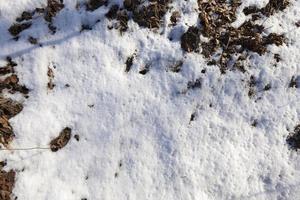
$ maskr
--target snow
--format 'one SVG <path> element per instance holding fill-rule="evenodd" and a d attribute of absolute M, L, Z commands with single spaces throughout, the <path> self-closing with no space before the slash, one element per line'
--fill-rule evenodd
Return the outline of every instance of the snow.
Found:
<path fill-rule="evenodd" d="M 0 0 L 0 58 L 4 59 L 9 54 L 18 62 L 17 71 L 21 82 L 31 89 L 30 98 L 24 100 L 24 110 L 10 121 L 14 129 L 16 136 L 12 148 L 47 147 L 49 143 L 65 126 L 72 127 L 72 134 L 78 134 L 81 140 L 77 142 L 73 137 L 67 146 L 55 153 L 48 150 L 16 151 L 1 151 L 0 160 L 7 159 L 7 169 L 18 169 L 16 184 L 13 193 L 21 200 L 41 199 L 48 200 L 70 200 L 87 198 L 88 200 L 151 199 L 201 199 L 205 200 L 222 199 L 290 199 L 295 200 L 299 198 L 300 158 L 297 152 L 290 151 L 284 139 L 300 120 L 299 89 L 289 89 L 288 85 L 292 76 L 300 73 L 299 59 L 300 51 L 300 29 L 294 29 L 294 23 L 300 19 L 300 2 L 296 1 L 283 13 L 279 13 L 264 22 L 270 32 L 287 33 L 289 45 L 267 47 L 270 52 L 280 54 L 283 60 L 274 67 L 273 54 L 269 53 L 263 56 L 253 55 L 250 61 L 251 68 L 246 74 L 236 71 L 230 71 L 222 76 L 217 66 L 207 66 L 205 60 L 201 55 L 194 53 L 184 54 L 181 49 L 179 40 L 170 41 L 168 37 L 172 29 L 166 26 L 163 35 L 140 27 L 133 22 L 129 22 L 129 31 L 121 36 L 117 30 L 110 30 L 106 27 L 111 23 L 103 17 L 109 8 L 102 7 L 92 13 L 75 10 L 76 1 L 65 1 L 66 8 L 59 13 L 54 22 L 58 29 L 57 34 L 51 36 L 42 18 L 35 19 L 33 27 L 23 32 L 19 41 L 12 40 L 7 30 L 17 16 L 25 10 L 45 5 L 45 1 L 24 0 L 20 1 L 8 1 Z M 197 8 L 196 0 L 174 2 L 174 10 L 181 9 L 184 16 L 177 29 L 183 31 L 197 22 L 197 16 L 190 13 Z M 273 88 L 266 92 L 259 92 L 255 99 L 248 99 L 247 79 L 253 74 L 258 77 L 261 89 L 270 82 Z M 182 94 L 188 82 L 201 77 L 203 81 L 202 88 Z M 56 87 L 52 90 L 47 90 L 47 67 L 53 68 Z M 185 62 L 181 73 L 173 73 L 167 70 L 170 65 L 181 59 Z M 124 73 L 126 58 L 137 52 L 132 69 L 129 73 Z M 102 20 L 89 31 L 79 32 L 82 23 L 95 23 L 98 19 Z M 43 46 L 33 46 L 26 41 L 29 35 L 39 38 Z M 267 1 L 244 0 L 242 6 L 257 4 L 264 6 Z M 137 72 L 147 63 L 151 63 L 150 72 L 143 76 Z M 191 114 L 196 113 L 195 121 L 189 122 Z M 258 121 L 257 127 L 250 126 L 254 119 Z M 244 15 L 240 13 L 238 20 L 246 20 Z M 206 74 L 201 73 L 201 69 L 206 69 Z"/>

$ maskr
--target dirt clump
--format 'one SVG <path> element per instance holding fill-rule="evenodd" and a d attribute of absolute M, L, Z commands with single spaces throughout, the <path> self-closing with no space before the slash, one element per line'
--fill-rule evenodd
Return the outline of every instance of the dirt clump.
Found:
<path fill-rule="evenodd" d="M 262 17 L 258 14 L 264 15 L 268 17 L 275 14 L 276 13 L 284 10 L 290 5 L 290 1 L 288 0 L 269 0 L 269 1 L 265 7 L 261 8 L 255 7 L 257 6 L 251 6 L 244 8 L 243 12 L 244 12 L 245 15 L 256 14 L 256 17 L 257 15 L 259 19 L 260 18 Z"/>
<path fill-rule="evenodd" d="M 139 73 L 143 75 L 146 75 L 150 70 L 151 64 L 147 64 L 143 67 L 144 68 L 140 70 Z"/>
<path fill-rule="evenodd" d="M 171 25 L 175 26 L 179 20 L 180 20 L 181 16 L 179 11 L 174 11 L 171 16 L 170 18 L 171 24 Z"/>
<path fill-rule="evenodd" d="M 182 49 L 186 51 L 187 52 L 198 51 L 199 47 L 200 39 L 200 30 L 196 27 L 193 26 L 188 28 L 187 32 L 184 33 L 181 37 L 181 45 Z"/>
<path fill-rule="evenodd" d="M 107 5 L 108 1 L 106 0 L 89 0 L 86 6 L 87 6 L 87 10 L 89 11 L 93 11 L 99 8 L 104 5 Z"/>
<path fill-rule="evenodd" d="M 182 60 L 180 60 L 174 63 L 174 64 L 169 67 L 170 71 L 175 72 L 173 73 L 177 73 L 180 72 L 184 63 Z"/>
<path fill-rule="evenodd" d="M 15 183 L 15 179 L 16 173 L 14 170 L 6 171 L 2 170 L 2 166 L 0 169 L 0 199 L 3 200 L 11 200 L 12 192 Z"/>
<path fill-rule="evenodd" d="M 61 149 L 66 146 L 70 139 L 72 134 L 70 133 L 72 132 L 71 128 L 67 127 L 65 128 L 60 132 L 59 136 L 53 139 L 50 143 L 50 148 L 52 152 L 55 152 Z"/>
<path fill-rule="evenodd" d="M 105 16 L 110 20 L 116 20 L 117 24 L 116 22 L 113 27 L 116 29 L 117 29 L 122 33 L 126 31 L 127 31 L 128 27 L 129 15 L 127 11 L 121 8 L 117 5 L 112 5 L 109 11 L 107 12 Z"/>
<path fill-rule="evenodd" d="M 20 17 L 16 18 L 16 21 L 19 22 L 31 20 L 34 14 L 34 12 L 24 11 L 21 15 Z"/>
<path fill-rule="evenodd" d="M 52 19 L 56 16 L 58 12 L 64 8 L 64 5 L 62 1 L 60 0 L 61 1 L 55 0 L 47 0 L 47 5 L 45 9 L 44 19 L 48 22 L 52 22 Z"/>
<path fill-rule="evenodd" d="M 300 149 L 300 124 L 298 125 L 294 128 L 294 131 L 290 133 L 286 140 L 287 144 L 288 144 L 290 149 L 298 151 L 296 150 Z"/>
<path fill-rule="evenodd" d="M 201 88 L 202 86 L 202 80 L 203 79 L 199 78 L 194 81 L 189 81 L 187 85 L 187 88 L 188 90 L 193 89 Z"/>
<path fill-rule="evenodd" d="M 47 76 L 48 76 L 48 80 L 47 87 L 49 90 L 53 90 L 53 89 L 55 86 L 54 81 L 53 83 L 54 77 L 54 72 L 52 68 L 48 67 Z"/>
<path fill-rule="evenodd" d="M 16 36 L 17 36 L 23 31 L 31 27 L 32 23 L 30 22 L 26 22 L 24 23 L 15 23 L 7 30 L 9 31 L 11 35 Z"/>
<path fill-rule="evenodd" d="M 131 70 L 135 56 L 136 56 L 135 52 L 134 54 L 128 57 L 125 64 L 126 65 L 125 72 L 127 73 Z"/>
<path fill-rule="evenodd" d="M 105 15 L 107 18 L 112 19 L 116 19 L 117 18 L 117 14 L 119 9 L 119 6 L 117 5 L 112 5 L 109 10 Z"/>
<path fill-rule="evenodd" d="M 38 42 L 37 38 L 35 38 L 31 36 L 28 38 L 28 42 L 32 44 L 33 45 L 39 44 L 38 43 Z"/>
<path fill-rule="evenodd" d="M 148 5 L 146 6 L 141 3 L 138 4 L 132 7 L 136 8 L 133 11 L 133 20 L 141 26 L 143 27 L 152 28 L 159 28 L 162 23 L 162 19 L 168 10 L 168 4 L 172 1 L 168 0 L 150 0 Z"/>
<path fill-rule="evenodd" d="M 289 84 L 289 88 L 300 88 L 300 76 L 292 76 L 292 77 Z"/>

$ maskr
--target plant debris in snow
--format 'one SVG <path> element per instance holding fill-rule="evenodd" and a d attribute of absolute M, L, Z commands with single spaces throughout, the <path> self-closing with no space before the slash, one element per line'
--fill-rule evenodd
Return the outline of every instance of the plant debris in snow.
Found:
<path fill-rule="evenodd" d="M 53 68 L 52 70 L 49 66 L 48 69 L 47 73 L 48 79 L 47 87 L 50 91 L 51 90 L 55 87 L 55 85 L 53 82 L 54 76 Z"/>
<path fill-rule="evenodd" d="M 56 28 L 53 24 L 53 19 L 64 7 L 63 0 L 47 0 L 47 6 L 44 8 L 36 8 L 32 11 L 23 11 L 20 17 L 16 18 L 16 23 L 15 23 L 7 30 L 9 31 L 11 35 L 15 36 L 15 39 L 18 39 L 19 34 L 23 31 L 31 27 L 32 23 L 33 17 L 36 13 L 39 16 L 43 16 L 43 17 L 47 23 L 48 21 L 48 27 L 52 34 L 56 33 Z M 33 40 L 28 41 L 31 42 L 35 43 L 35 41 Z M 22 22 L 25 21 L 27 22 Z"/>
<path fill-rule="evenodd" d="M 53 139 L 50 143 L 50 148 L 52 152 L 55 152 L 61 149 L 66 146 L 69 141 L 71 137 L 71 128 L 67 127 L 65 128 L 60 132 L 59 136 Z"/>
<path fill-rule="evenodd" d="M 47 0 L 47 7 L 45 8 L 45 12 L 44 19 L 49 22 L 52 22 L 52 19 L 56 16 L 58 12 L 64 8 L 64 3 L 63 5 L 62 0 L 58 1 L 60 0 Z"/>
<path fill-rule="evenodd" d="M 245 22 L 238 28 L 234 28 L 231 24 L 236 20 L 236 12 L 241 3 L 239 0 L 233 0 L 228 2 L 223 0 L 208 1 L 198 0 L 199 12 L 200 10 L 199 17 L 201 25 L 199 28 L 195 26 L 190 27 L 181 37 L 181 46 L 184 51 L 189 52 L 197 52 L 200 44 L 202 48 L 202 54 L 209 60 L 209 64 L 218 65 L 222 73 L 225 73 L 227 69 L 232 68 L 239 69 L 244 72 L 247 70 L 243 67 L 243 63 L 249 52 L 254 52 L 262 55 L 267 52 L 267 45 L 275 44 L 275 45 L 279 46 L 283 44 L 285 39 L 283 35 L 279 35 L 275 33 L 272 33 L 267 36 L 263 35 L 264 27 L 263 25 L 256 24 L 253 19 Z M 269 7 L 264 10 L 273 10 L 274 3 L 270 0 Z M 205 42 L 200 42 L 200 35 L 209 39 Z"/>
<path fill-rule="evenodd" d="M 0 75 L 6 75 L 11 74 L 4 79 L 0 81 L 0 136 L 0 143 L 6 147 L 8 148 L 9 145 L 15 136 L 15 135 L 11 126 L 9 122 L 9 119 L 13 117 L 22 111 L 23 107 L 22 104 L 16 101 L 9 98 L 5 98 L 3 97 L 3 93 L 4 89 L 13 94 L 17 92 L 19 92 L 25 96 L 26 98 L 29 91 L 25 86 L 19 85 L 19 80 L 16 74 L 14 74 L 14 67 L 18 65 L 8 57 L 7 60 L 7 65 L 3 67 L 0 68 Z"/>
<path fill-rule="evenodd" d="M 244 8 L 243 12 L 244 12 L 245 15 L 256 14 L 257 17 L 260 12 L 262 14 L 269 17 L 277 12 L 282 11 L 287 8 L 290 4 L 290 1 L 288 0 L 269 0 L 268 4 L 264 7 L 260 9 L 259 8 L 255 6 L 251 6 Z"/>
<path fill-rule="evenodd" d="M 128 57 L 125 64 L 126 64 L 125 72 L 129 73 L 128 72 L 130 71 L 133 64 L 134 59 L 136 55 L 135 52 L 132 56 Z"/>
<path fill-rule="evenodd" d="M 87 4 L 87 10 L 89 11 L 93 11 L 99 8 L 104 5 L 107 5 L 107 0 L 89 0 Z"/>
<path fill-rule="evenodd" d="M 291 80 L 289 84 L 289 87 L 292 88 L 300 88 L 300 76 L 295 77 L 297 76 L 292 76 Z"/>
<path fill-rule="evenodd" d="M 11 35 L 16 36 L 17 36 L 23 31 L 31 27 L 32 23 L 30 22 L 27 22 L 23 23 L 16 23 L 11 26 L 8 30 L 9 31 Z"/>

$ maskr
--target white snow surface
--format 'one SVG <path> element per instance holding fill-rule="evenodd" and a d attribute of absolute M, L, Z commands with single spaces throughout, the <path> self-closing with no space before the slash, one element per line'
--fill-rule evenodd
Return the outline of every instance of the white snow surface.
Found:
<path fill-rule="evenodd" d="M 80 142 L 72 138 L 67 146 L 55 153 L 48 150 L 14 151 L 0 151 L 0 160 L 7 159 L 8 166 L 4 169 L 17 169 L 16 183 L 13 193 L 20 200 L 80 200 L 85 198 L 89 200 L 201 200 L 229 199 L 294 200 L 300 199 L 300 154 L 290 150 L 286 144 L 286 137 L 300 121 L 300 90 L 295 88 L 287 88 L 292 76 L 300 74 L 300 29 L 295 29 L 294 23 L 300 19 L 300 2 L 295 0 L 284 12 L 279 12 L 263 23 L 269 32 L 285 33 L 289 43 L 279 47 L 273 45 L 268 47 L 269 53 L 262 56 L 254 54 L 250 60 L 251 68 L 244 74 L 238 71 L 229 71 L 223 76 L 217 66 L 206 66 L 206 61 L 202 55 L 194 53 L 184 54 L 181 49 L 179 38 L 172 41 L 168 39 L 172 27 L 164 26 L 162 34 L 140 27 L 130 20 L 129 30 L 122 35 L 116 30 L 110 30 L 106 27 L 112 23 L 104 17 L 109 7 L 102 7 L 93 12 L 77 11 L 75 7 L 77 2 L 73 0 L 65 0 L 65 8 L 55 17 L 54 24 L 59 28 L 55 36 L 48 33 L 47 26 L 42 18 L 35 19 L 32 27 L 22 32 L 19 41 L 12 40 L 7 30 L 17 17 L 24 11 L 45 5 L 46 1 L 26 0 L 0 0 L 0 57 L 4 63 L 5 57 L 9 55 L 18 63 L 16 69 L 21 82 L 31 89 L 28 99 L 24 100 L 24 110 L 15 117 L 10 120 L 16 135 L 12 148 L 47 147 L 49 143 L 65 126 L 72 127 L 72 134 L 80 135 Z M 197 0 L 180 1 L 173 3 L 173 10 L 180 10 L 183 14 L 183 18 L 177 26 L 175 31 L 179 36 L 190 26 L 197 22 L 197 16 L 193 10 L 197 9 Z M 261 87 L 271 82 L 272 87 L 270 91 L 258 93 L 254 100 L 248 97 L 247 81 L 251 75 L 258 77 Z M 182 93 L 188 82 L 202 77 L 202 88 Z M 55 88 L 51 91 L 47 90 L 47 67 L 53 67 Z M 184 60 L 183 70 L 177 74 L 167 70 L 170 65 L 179 60 Z M 137 55 L 130 73 L 124 73 L 126 59 L 136 51 Z M 102 19 L 91 30 L 79 33 L 82 23 L 93 23 L 98 19 Z M 244 0 L 240 10 L 245 6 L 257 4 L 264 6 L 268 1 L 252 0 Z M 34 46 L 27 42 L 28 35 L 39 38 L 44 47 Z M 137 73 L 147 63 L 151 63 L 150 71 L 145 76 Z M 283 60 L 274 68 L 273 53 L 279 53 Z M 239 11 L 237 24 L 240 24 L 247 18 Z M 196 113 L 195 121 L 189 122 L 192 113 Z M 250 126 L 254 119 L 258 121 L 257 127 Z M 201 73 L 202 68 L 207 70 L 206 74 Z M 165 18 L 169 19 L 170 13 Z"/>

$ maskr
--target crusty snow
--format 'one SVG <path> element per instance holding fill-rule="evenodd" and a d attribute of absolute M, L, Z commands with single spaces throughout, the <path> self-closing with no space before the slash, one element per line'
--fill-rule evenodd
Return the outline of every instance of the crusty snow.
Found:
<path fill-rule="evenodd" d="M 300 20 L 300 2 L 295 0 L 285 11 L 276 14 L 263 23 L 269 32 L 285 33 L 289 43 L 282 46 L 268 46 L 270 53 L 260 56 L 254 53 L 250 61 L 251 68 L 244 74 L 238 71 L 228 71 L 224 76 L 216 66 L 208 66 L 202 55 L 194 53 L 184 54 L 180 46 L 179 36 L 190 26 L 197 22 L 197 14 L 193 13 L 197 6 L 197 0 L 179 1 L 174 2 L 174 10 L 179 10 L 185 14 L 174 32 L 166 25 L 161 33 L 142 28 L 132 21 L 129 22 L 129 30 L 122 35 L 116 30 L 110 30 L 106 27 L 112 23 L 103 16 L 109 9 L 104 6 L 91 13 L 75 10 L 76 0 L 65 0 L 65 7 L 53 21 L 58 28 L 56 35 L 49 34 L 47 26 L 42 18 L 35 19 L 31 28 L 22 32 L 19 41 L 12 40 L 7 29 L 23 11 L 45 6 L 46 0 L 0 0 L 0 53 L 1 63 L 5 63 L 5 57 L 9 55 L 18 63 L 16 69 L 21 82 L 31 89 L 28 99 L 24 99 L 24 110 L 11 120 L 16 136 L 11 148 L 47 147 L 49 143 L 65 126 L 72 127 L 72 134 L 80 135 L 80 142 L 72 138 L 66 147 L 54 153 L 49 150 L 11 151 L 0 151 L 0 159 L 7 159 L 8 166 L 4 169 L 14 169 L 18 171 L 13 193 L 20 200 L 80 200 L 85 198 L 89 200 L 210 200 L 228 199 L 295 200 L 300 199 L 300 158 L 299 153 L 289 150 L 286 144 L 286 137 L 300 121 L 300 89 L 287 87 L 292 76 L 300 74 L 300 28 L 296 29 L 294 23 Z M 258 92 L 254 98 L 249 98 L 247 85 L 250 75 L 258 77 L 261 89 L 269 82 L 272 86 L 271 90 L 264 92 Z M 202 77 L 202 88 L 184 92 L 188 82 Z M 47 67 L 53 68 L 55 88 L 47 91 Z M 184 60 L 183 70 L 177 74 L 172 72 L 167 68 L 178 60 Z M 136 52 L 137 56 L 129 73 L 124 72 L 126 59 Z M 245 6 L 256 4 L 263 6 L 269 1 L 245 0 L 240 10 Z M 94 24 L 98 19 L 102 19 L 91 30 L 80 33 L 81 24 Z M 44 47 L 34 46 L 27 41 L 28 36 L 37 37 Z M 139 70 L 147 63 L 151 63 L 150 71 L 145 75 L 138 74 Z M 283 60 L 274 67 L 273 53 L 279 53 Z M 241 24 L 247 18 L 240 11 L 237 24 Z M 175 34 L 175 40 L 171 41 L 167 38 L 171 34 Z M 194 121 L 190 122 L 192 112 L 196 116 Z M 257 119 L 257 127 L 250 126 Z M 170 12 L 164 20 L 169 21 Z M 200 73 L 205 68 L 207 73 Z"/>

